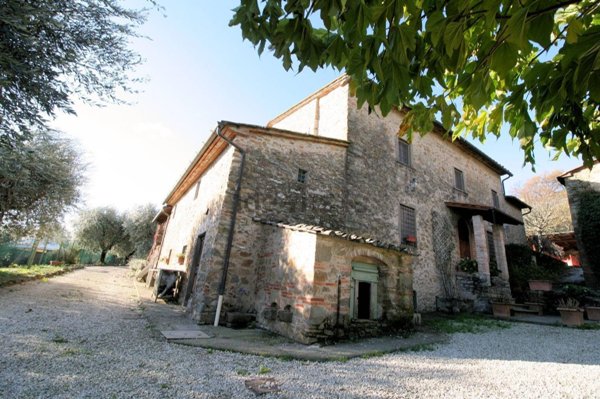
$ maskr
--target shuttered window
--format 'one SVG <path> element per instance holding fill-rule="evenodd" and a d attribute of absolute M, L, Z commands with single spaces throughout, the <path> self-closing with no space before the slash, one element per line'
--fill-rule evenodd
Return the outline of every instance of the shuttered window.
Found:
<path fill-rule="evenodd" d="M 494 190 L 491 190 L 492 196 L 493 207 L 496 208 L 500 208 L 498 193 Z"/>
<path fill-rule="evenodd" d="M 465 191 L 464 176 L 462 171 L 456 168 L 454 169 L 455 179 L 455 188 L 462 191 Z"/>
<path fill-rule="evenodd" d="M 398 147 L 399 151 L 398 152 L 399 156 L 398 161 L 402 164 L 406 165 L 407 166 L 411 166 L 411 148 L 409 143 L 399 138 L 398 143 Z"/>
<path fill-rule="evenodd" d="M 404 205 L 400 205 L 400 215 L 401 235 L 402 243 L 406 243 L 414 238 L 416 241 L 416 222 L 415 211 L 414 209 Z"/>

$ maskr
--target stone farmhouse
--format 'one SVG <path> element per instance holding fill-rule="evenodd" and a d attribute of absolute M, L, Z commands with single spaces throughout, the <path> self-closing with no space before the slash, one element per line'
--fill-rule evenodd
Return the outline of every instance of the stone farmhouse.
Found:
<path fill-rule="evenodd" d="M 528 205 L 503 193 L 503 181 L 512 173 L 464 140 L 450 141 L 441 126 L 409 143 L 397 136 L 404 112 L 394 111 L 384 118 L 358 106 L 350 91 L 348 77 L 342 76 L 270 121 L 266 127 L 222 121 L 164 201 L 165 205 L 156 219 L 159 223 L 152 255 L 157 268 L 176 262 L 176 253 L 185 256 L 181 270 L 185 270 L 179 298 L 193 318 L 203 322 L 226 321 L 229 315 L 255 314 L 257 325 L 305 343 L 332 336 L 365 335 L 412 320 L 413 311 L 435 311 L 438 298 L 461 298 L 470 300 L 482 311 L 491 295 L 510 293 L 504 246 L 507 238 L 524 241 L 521 209 Z M 460 258 L 476 259 L 478 271 L 471 274 L 455 270 Z"/>
<path fill-rule="evenodd" d="M 580 229 L 582 221 L 579 220 L 579 214 L 581 198 L 581 194 L 586 191 L 593 191 L 600 192 L 600 165 L 597 160 L 591 168 L 583 166 L 568 171 L 557 177 L 558 181 L 566 188 L 569 205 L 577 246 L 579 253 L 579 258 L 583 271 L 585 281 L 587 286 L 594 288 L 600 288 L 600 281 L 593 271 L 590 258 L 586 252 L 582 240 Z"/>

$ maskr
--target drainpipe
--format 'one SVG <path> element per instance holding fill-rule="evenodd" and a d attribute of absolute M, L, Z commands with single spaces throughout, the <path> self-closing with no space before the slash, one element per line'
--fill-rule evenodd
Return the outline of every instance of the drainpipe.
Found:
<path fill-rule="evenodd" d="M 220 317 L 225 289 L 228 270 L 231 251 L 238 208 L 239 204 L 240 196 L 241 183 L 243 175 L 245 160 L 245 151 L 229 139 L 222 134 L 223 121 L 218 123 L 216 134 L 226 142 L 240 152 L 241 156 L 240 166 L 233 198 L 232 214 L 230 222 L 223 265 L 223 268 L 218 293 L 218 299 L 217 308 L 213 326 L 218 326 Z"/>
<path fill-rule="evenodd" d="M 509 172 L 507 177 L 501 180 L 502 190 L 503 188 L 503 193 L 506 197 L 506 192 L 504 184 L 506 180 L 507 180 L 512 177 L 513 177 L 513 174 Z"/>

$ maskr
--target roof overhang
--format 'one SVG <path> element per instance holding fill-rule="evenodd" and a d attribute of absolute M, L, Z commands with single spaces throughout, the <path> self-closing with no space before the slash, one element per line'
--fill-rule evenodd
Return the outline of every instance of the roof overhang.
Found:
<path fill-rule="evenodd" d="M 513 196 L 507 195 L 509 196 L 505 196 L 505 200 L 510 204 L 513 205 L 519 209 L 532 209 L 532 207 L 515 196 Z"/>
<path fill-rule="evenodd" d="M 575 234 L 572 230 L 571 232 L 558 233 L 554 233 L 545 235 L 545 237 L 555 244 L 563 248 L 564 251 L 573 250 L 578 250 Z"/>
<path fill-rule="evenodd" d="M 591 169 L 597 164 L 600 162 L 599 160 L 595 160 L 591 166 L 582 165 L 579 167 L 570 170 L 566 172 L 561 175 L 557 176 L 557 180 L 563 185 L 565 185 L 565 179 L 571 177 L 576 173 L 586 168 Z"/>
<path fill-rule="evenodd" d="M 507 214 L 496 208 L 489 206 L 478 204 L 451 202 L 445 202 L 446 206 L 451 209 L 459 215 L 471 217 L 477 215 L 481 216 L 485 220 L 494 224 L 499 224 L 522 225 L 523 222 Z"/>

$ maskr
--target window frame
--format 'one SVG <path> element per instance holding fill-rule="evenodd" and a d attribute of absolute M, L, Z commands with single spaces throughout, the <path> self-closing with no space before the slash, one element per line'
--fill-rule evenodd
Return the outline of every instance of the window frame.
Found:
<path fill-rule="evenodd" d="M 500 204 L 498 192 L 492 189 L 491 191 L 492 197 L 492 203 L 494 208 L 498 209 L 500 208 Z"/>
<path fill-rule="evenodd" d="M 406 205 L 400 203 L 400 233 L 401 243 L 406 244 L 406 240 L 409 236 L 413 236 L 416 240 L 417 234 L 417 224 L 416 209 Z M 412 244 L 416 246 L 416 241 Z M 410 216 L 410 220 L 406 219 Z"/>
<path fill-rule="evenodd" d="M 465 178 L 464 173 L 462 170 L 455 167 L 454 170 L 454 188 L 462 192 L 466 192 Z"/>
<path fill-rule="evenodd" d="M 297 182 L 302 184 L 306 184 L 308 179 L 308 171 L 304 169 L 298 167 Z"/>
<path fill-rule="evenodd" d="M 405 140 L 398 137 L 398 141 L 397 162 L 403 165 L 410 167 L 412 167 L 412 145 Z M 405 148 L 406 160 L 407 161 L 404 160 L 402 156 L 403 152 L 403 148 Z"/>

